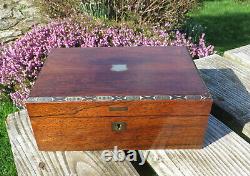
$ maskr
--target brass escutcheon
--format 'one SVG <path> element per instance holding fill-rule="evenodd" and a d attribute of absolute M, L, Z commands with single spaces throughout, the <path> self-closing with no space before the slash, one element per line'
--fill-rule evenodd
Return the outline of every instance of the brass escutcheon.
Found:
<path fill-rule="evenodd" d="M 121 107 L 117 106 L 119 107 L 109 107 L 109 111 L 128 111 L 128 107 Z"/>
<path fill-rule="evenodd" d="M 117 132 L 124 131 L 126 129 L 127 123 L 125 122 L 112 122 L 112 130 Z"/>

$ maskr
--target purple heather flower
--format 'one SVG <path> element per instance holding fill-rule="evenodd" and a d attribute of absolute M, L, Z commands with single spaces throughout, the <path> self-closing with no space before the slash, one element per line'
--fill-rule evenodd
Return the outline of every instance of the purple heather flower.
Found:
<path fill-rule="evenodd" d="M 10 97 L 16 105 L 22 106 L 25 99 L 27 99 L 31 89 L 38 74 L 42 67 L 47 56 L 53 48 L 64 47 L 68 48 L 73 47 L 113 47 L 136 46 L 166 46 L 170 45 L 177 46 L 187 46 L 192 57 L 198 58 L 213 54 L 214 50 L 213 45 L 206 46 L 205 39 L 205 33 L 201 36 L 198 44 L 192 43 L 191 38 L 187 38 L 186 34 L 177 31 L 173 37 L 168 33 L 162 30 L 154 28 L 152 31 L 152 37 L 148 37 L 144 33 L 136 32 L 132 29 L 124 27 L 105 27 L 104 25 L 96 27 L 91 31 L 89 31 L 89 27 L 75 23 L 69 19 L 54 21 L 42 27 L 35 27 L 30 31 L 10 45 L 5 45 L 0 44 L 0 85 L 5 88 L 0 91 L 3 93 L 10 93 Z"/>

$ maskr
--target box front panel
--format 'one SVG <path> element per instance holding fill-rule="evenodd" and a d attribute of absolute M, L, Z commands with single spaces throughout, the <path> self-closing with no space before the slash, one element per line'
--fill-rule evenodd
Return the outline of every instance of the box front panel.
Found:
<path fill-rule="evenodd" d="M 115 145 L 120 149 L 153 149 L 176 148 L 202 148 L 204 135 L 207 125 L 208 116 L 152 116 L 130 117 L 76 117 L 66 116 L 62 118 L 57 116 L 41 117 L 31 117 L 31 122 L 37 143 L 40 150 L 56 151 L 61 150 L 96 150 L 113 149 Z"/>

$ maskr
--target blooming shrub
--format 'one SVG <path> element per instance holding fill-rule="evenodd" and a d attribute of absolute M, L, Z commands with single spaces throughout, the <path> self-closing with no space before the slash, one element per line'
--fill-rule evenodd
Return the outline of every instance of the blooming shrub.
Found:
<path fill-rule="evenodd" d="M 165 26 L 168 30 L 175 29 L 181 26 L 186 18 L 188 12 L 196 8 L 201 4 L 199 0 L 139 0 L 141 1 L 135 0 L 74 0 L 34 0 L 35 5 L 39 8 L 41 13 L 52 18 L 63 18 L 68 17 L 77 16 L 81 14 L 93 16 L 97 18 L 113 20 L 117 21 L 132 21 L 136 24 L 145 24 L 150 25 Z"/>
<path fill-rule="evenodd" d="M 192 43 L 190 38 L 187 38 L 185 34 L 183 34 L 178 31 L 172 35 L 167 33 L 162 30 L 154 29 L 149 35 L 124 27 L 113 27 L 101 26 L 91 27 L 88 25 L 79 24 L 67 19 L 53 22 L 43 27 L 36 27 L 21 38 L 16 41 L 12 44 L 6 46 L 2 46 L 0 57 L 0 92 L 9 94 L 11 98 L 16 105 L 22 106 L 24 100 L 28 97 L 30 90 L 36 79 L 38 74 L 42 67 L 47 56 L 52 48 L 65 47 L 67 48 L 72 47 L 112 47 L 135 46 L 165 46 L 169 45 L 178 46 L 187 46 L 193 58 L 198 58 L 213 54 L 213 46 L 206 46 L 203 33 L 198 44 Z"/>
<path fill-rule="evenodd" d="M 81 1 L 82 0 L 33 0 L 34 5 L 39 8 L 40 12 L 43 12 L 41 13 L 48 16 L 51 18 L 62 18 L 69 17 L 73 14 L 77 14 L 79 10 L 80 5 L 82 4 Z"/>

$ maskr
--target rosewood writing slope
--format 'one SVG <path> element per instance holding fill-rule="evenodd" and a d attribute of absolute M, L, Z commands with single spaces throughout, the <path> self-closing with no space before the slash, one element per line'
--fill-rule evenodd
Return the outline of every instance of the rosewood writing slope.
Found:
<path fill-rule="evenodd" d="M 112 149 L 116 145 L 120 149 L 153 149 L 176 148 L 202 148 L 204 135 L 206 129 L 212 101 L 207 89 L 200 77 L 187 49 L 183 47 L 115 47 L 113 48 L 85 48 L 55 49 L 51 52 L 42 69 L 26 103 L 37 144 L 40 150 L 54 151 L 59 150 L 95 150 Z"/>

